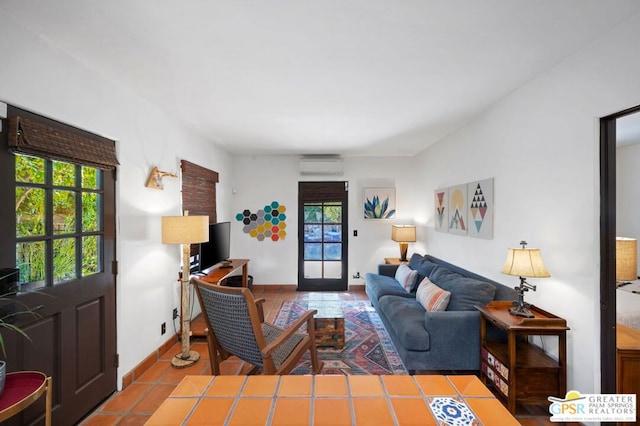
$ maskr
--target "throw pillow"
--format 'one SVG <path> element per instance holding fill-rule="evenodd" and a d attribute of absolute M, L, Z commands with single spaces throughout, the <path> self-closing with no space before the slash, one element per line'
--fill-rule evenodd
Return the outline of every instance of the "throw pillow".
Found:
<path fill-rule="evenodd" d="M 421 305 L 428 311 L 443 311 L 447 308 L 451 296 L 450 292 L 442 289 L 428 279 L 430 278 L 424 278 L 422 282 L 420 283 L 416 293 L 416 298 Z"/>
<path fill-rule="evenodd" d="M 398 266 L 395 274 L 395 278 L 403 287 L 407 292 L 410 292 L 414 286 L 417 278 L 417 272 L 408 267 L 405 263 Z"/>

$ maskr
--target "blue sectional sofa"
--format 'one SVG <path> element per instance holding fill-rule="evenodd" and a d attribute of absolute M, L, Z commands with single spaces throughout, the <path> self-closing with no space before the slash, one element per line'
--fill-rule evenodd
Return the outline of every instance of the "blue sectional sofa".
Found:
<path fill-rule="evenodd" d="M 474 305 L 483 305 L 493 300 L 514 300 L 517 296 L 515 290 L 476 274 L 429 255 L 413 254 L 407 266 L 417 271 L 418 277 L 415 287 L 408 292 L 394 277 L 398 265 L 379 265 L 378 274 L 367 273 L 365 277 L 365 288 L 373 306 L 379 315 L 407 369 L 412 373 L 421 370 L 479 370 L 480 362 L 480 315 Z M 424 277 L 452 294 L 446 310 L 428 312 L 416 299 L 416 289 Z"/>

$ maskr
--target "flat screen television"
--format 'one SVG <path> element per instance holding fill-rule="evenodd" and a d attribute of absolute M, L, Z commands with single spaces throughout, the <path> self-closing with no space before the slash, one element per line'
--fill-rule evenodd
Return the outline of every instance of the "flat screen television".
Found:
<path fill-rule="evenodd" d="M 199 271 L 201 272 L 212 267 L 217 264 L 228 259 L 230 256 L 230 222 L 220 222 L 209 225 L 209 241 L 205 243 L 200 243 L 199 264 Z"/>

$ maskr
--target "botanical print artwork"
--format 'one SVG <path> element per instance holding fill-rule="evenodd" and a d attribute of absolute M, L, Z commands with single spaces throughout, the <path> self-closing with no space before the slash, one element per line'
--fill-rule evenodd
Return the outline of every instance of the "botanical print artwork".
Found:
<path fill-rule="evenodd" d="M 467 204 L 466 200 L 467 194 L 467 184 L 455 186 L 449 188 L 449 232 L 455 234 L 466 235 L 468 231 L 467 220 Z"/>
<path fill-rule="evenodd" d="M 444 232 L 448 232 L 448 222 L 447 224 L 448 216 L 448 188 L 435 190 L 434 199 L 435 197 L 435 227 L 436 231 Z"/>
<path fill-rule="evenodd" d="M 395 188 L 364 188 L 364 200 L 363 204 L 364 210 L 364 219 L 395 219 L 396 211 Z"/>
<path fill-rule="evenodd" d="M 493 236 L 493 178 L 484 180 L 474 182 L 468 184 L 468 194 L 467 198 L 469 205 L 469 236 L 491 239 Z"/>

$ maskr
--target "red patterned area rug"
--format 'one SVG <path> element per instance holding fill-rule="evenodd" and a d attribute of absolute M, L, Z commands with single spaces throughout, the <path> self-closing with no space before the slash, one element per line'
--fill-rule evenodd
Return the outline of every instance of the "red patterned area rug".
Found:
<path fill-rule="evenodd" d="M 336 349 L 329 347 L 318 347 L 319 358 L 324 362 L 323 374 L 364 375 L 373 375 L 408 374 L 387 332 L 373 307 L 367 302 L 342 302 L 345 320 L 345 345 L 343 349 Z M 275 325 L 285 327 L 300 317 L 307 309 L 307 301 L 285 301 L 277 315 Z M 311 365 L 308 350 L 291 374 L 310 374 Z"/>

